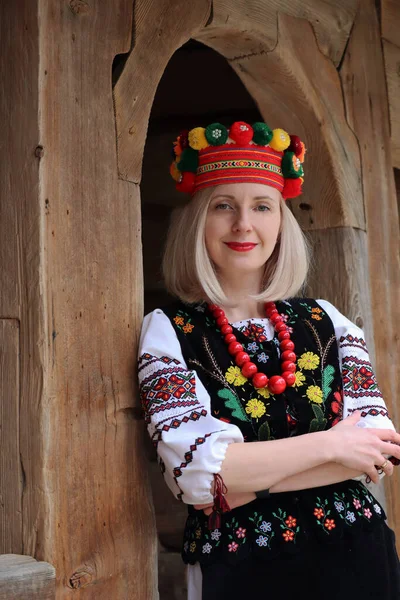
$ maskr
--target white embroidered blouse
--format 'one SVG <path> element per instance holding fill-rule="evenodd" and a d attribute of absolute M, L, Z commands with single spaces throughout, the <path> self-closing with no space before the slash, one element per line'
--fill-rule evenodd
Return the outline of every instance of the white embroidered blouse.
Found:
<path fill-rule="evenodd" d="M 228 445 L 244 441 L 242 433 L 236 425 L 227 423 L 212 416 L 210 396 L 195 371 L 189 369 L 184 359 L 179 341 L 169 319 L 159 308 L 144 317 L 139 346 L 139 383 L 141 387 L 158 372 L 165 372 L 166 364 L 161 357 L 167 357 L 173 361 L 169 363 L 168 374 L 188 372 L 195 382 L 196 397 L 191 400 L 190 404 L 181 402 L 175 398 L 168 399 L 159 412 L 153 412 L 147 429 L 152 440 L 158 434 L 157 454 L 167 484 L 176 498 L 178 490 L 174 481 L 174 469 L 185 460 L 185 455 L 195 439 L 208 434 L 207 443 L 197 446 L 191 460 L 182 471 L 178 484 L 183 492 L 181 500 L 188 504 L 205 504 L 214 501 L 210 490 L 214 475 L 220 471 Z M 317 299 L 318 303 L 329 316 L 333 323 L 338 344 L 340 369 L 343 377 L 342 364 L 344 359 L 354 357 L 370 368 L 370 361 L 363 331 L 337 310 L 332 304 L 325 300 Z M 356 410 L 361 410 L 362 416 L 359 426 L 394 429 L 394 425 L 387 414 L 385 403 L 379 392 L 372 397 L 364 392 L 362 386 L 348 394 L 344 385 L 343 412 L 343 419 Z M 273 339 L 274 331 L 269 319 L 250 319 L 234 323 L 235 328 L 248 324 L 249 320 L 263 326 L 267 340 Z M 365 482 L 365 476 L 354 478 Z M 349 336 L 353 337 L 349 345 Z M 202 417 L 197 419 L 196 414 Z"/>

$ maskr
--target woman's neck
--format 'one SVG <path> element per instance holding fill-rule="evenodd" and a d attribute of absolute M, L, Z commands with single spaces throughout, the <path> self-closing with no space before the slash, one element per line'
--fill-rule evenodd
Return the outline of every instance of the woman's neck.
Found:
<path fill-rule="evenodd" d="M 261 318 L 265 317 L 264 303 L 257 301 L 248 296 L 259 294 L 261 287 L 260 278 L 248 275 L 236 280 L 227 280 L 222 278 L 221 282 L 225 295 L 234 302 L 234 306 L 221 306 L 230 322 L 234 322 L 251 318 Z"/>
<path fill-rule="evenodd" d="M 233 307 L 221 307 L 224 311 L 229 322 L 233 323 L 234 322 L 245 320 L 251 318 L 265 318 L 266 316 L 263 302 L 257 302 L 248 298 L 247 298 Z"/>

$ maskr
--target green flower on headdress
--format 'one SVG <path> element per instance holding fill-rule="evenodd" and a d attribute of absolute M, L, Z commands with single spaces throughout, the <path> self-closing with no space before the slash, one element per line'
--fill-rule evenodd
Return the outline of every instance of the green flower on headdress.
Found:
<path fill-rule="evenodd" d="M 282 161 L 281 167 L 283 176 L 286 178 L 293 178 L 291 179 L 302 177 L 304 176 L 303 168 L 299 158 L 295 154 L 294 152 L 288 151 L 290 152 L 285 152 Z"/>
<path fill-rule="evenodd" d="M 225 144 L 227 140 L 228 136 L 228 132 L 227 128 L 223 125 L 219 123 L 211 123 L 205 130 L 205 136 L 207 140 L 210 145 L 216 145 L 214 146 Z"/>
<path fill-rule="evenodd" d="M 258 145 L 268 145 L 271 140 L 273 136 L 273 132 L 266 123 L 261 122 L 257 122 L 253 124 L 253 142 Z"/>
<path fill-rule="evenodd" d="M 182 172 L 186 172 L 186 171 L 194 173 L 196 172 L 198 165 L 198 152 L 189 147 L 183 150 L 180 156 L 180 160 L 177 164 L 177 168 Z"/>

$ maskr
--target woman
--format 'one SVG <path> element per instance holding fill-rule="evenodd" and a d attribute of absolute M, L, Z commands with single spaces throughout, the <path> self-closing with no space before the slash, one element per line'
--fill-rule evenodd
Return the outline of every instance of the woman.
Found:
<path fill-rule="evenodd" d="M 179 301 L 145 316 L 140 343 L 139 380 L 146 421 L 166 483 L 177 498 L 189 505 L 182 556 L 188 567 L 189 600 L 253 597 L 291 598 L 295 594 L 313 600 L 396 599 L 400 598 L 399 565 L 392 532 L 386 525 L 384 511 L 366 486 L 393 472 L 393 465 L 400 457 L 400 435 L 395 432 L 371 367 L 363 332 L 327 301 L 297 297 L 306 279 L 308 264 L 307 242 L 284 200 L 301 194 L 305 148 L 300 139 L 280 129 L 272 130 L 264 123 L 235 122 L 229 129 L 218 123 L 181 133 L 174 144 L 174 161 L 169 169 L 179 190 L 193 196 L 175 217 L 169 232 L 163 265 L 166 287 Z"/>

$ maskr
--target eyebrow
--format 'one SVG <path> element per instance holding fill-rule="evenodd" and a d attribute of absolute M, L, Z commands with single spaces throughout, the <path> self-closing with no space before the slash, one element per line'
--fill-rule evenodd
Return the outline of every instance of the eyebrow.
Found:
<path fill-rule="evenodd" d="M 211 199 L 213 200 L 217 198 L 228 198 L 234 200 L 235 200 L 235 197 L 231 195 L 227 194 L 220 194 L 215 196 Z M 274 201 L 274 199 L 272 197 L 268 196 L 257 196 L 252 198 L 254 199 L 252 200 L 270 200 Z"/>

